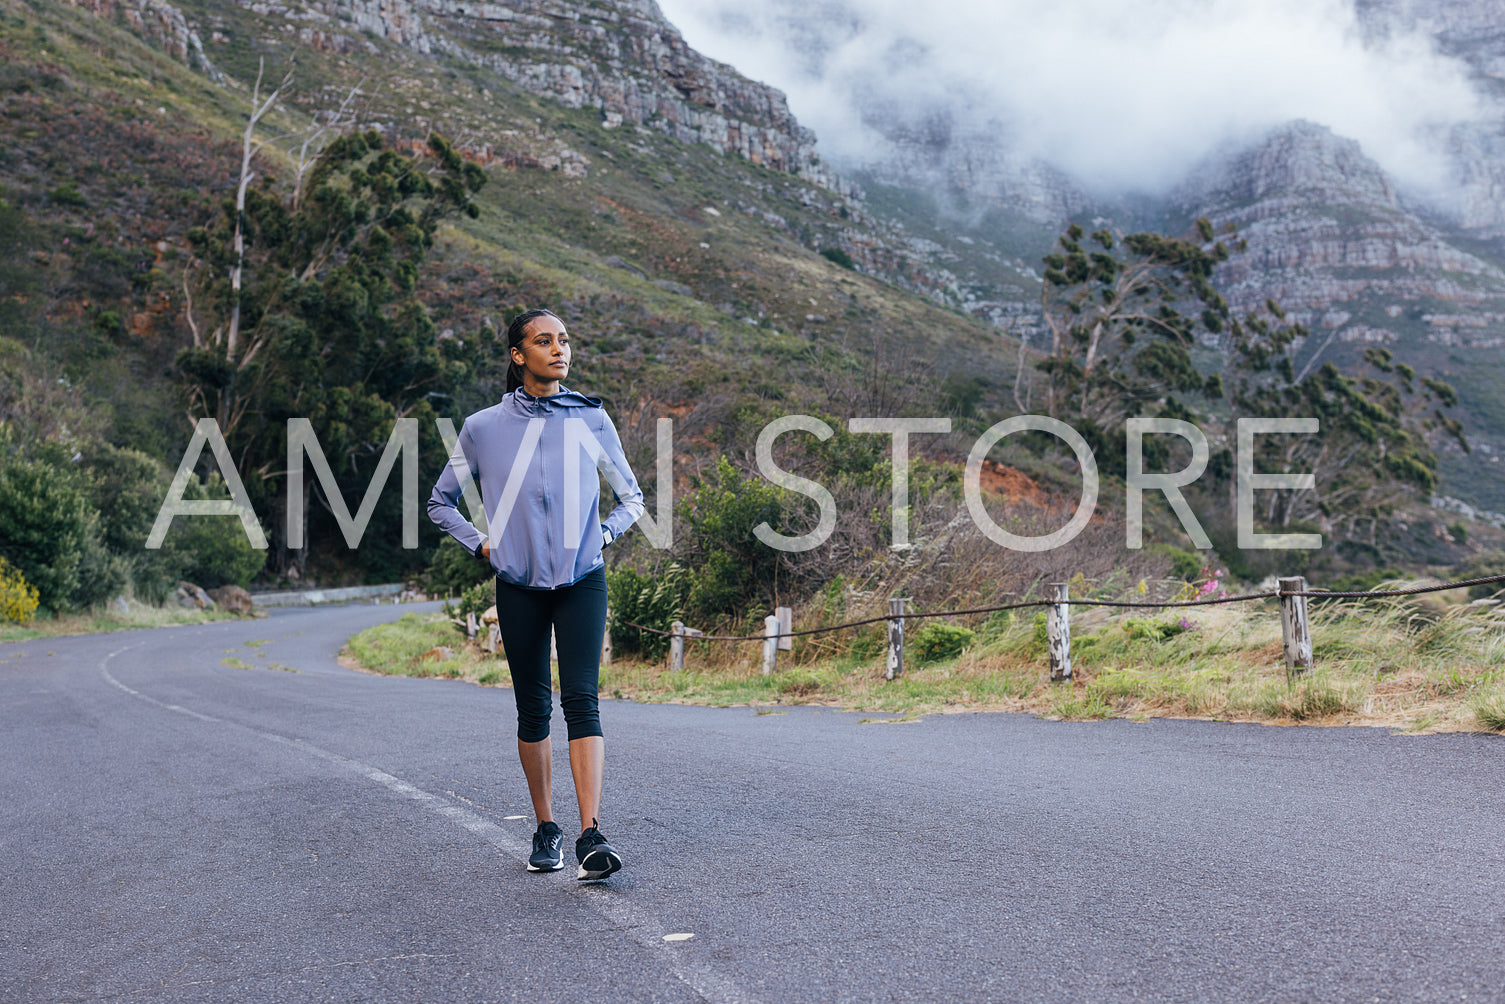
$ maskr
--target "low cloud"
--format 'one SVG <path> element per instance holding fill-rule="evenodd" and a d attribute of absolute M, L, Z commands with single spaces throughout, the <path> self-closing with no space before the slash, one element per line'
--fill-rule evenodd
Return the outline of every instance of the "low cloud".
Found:
<path fill-rule="evenodd" d="M 1454 125 L 1484 118 L 1488 111 L 1463 64 L 1438 53 L 1427 36 L 1397 30 L 1366 40 L 1350 4 L 1335 0 L 1064 0 L 989 0 L 933 5 L 906 0 L 767 0 L 752 6 L 737 0 L 660 0 L 661 8 L 693 47 L 787 93 L 795 115 L 815 130 L 828 157 L 851 164 L 884 158 L 896 132 L 920 130 L 981 138 L 1017 156 L 1040 158 L 1098 191 L 1162 192 L 1177 184 L 1196 163 L 1220 149 L 1249 142 L 1281 123 L 1306 118 L 1354 139 L 1404 186 L 1422 192 L 1441 192 L 1449 176 L 1440 138 Z"/>

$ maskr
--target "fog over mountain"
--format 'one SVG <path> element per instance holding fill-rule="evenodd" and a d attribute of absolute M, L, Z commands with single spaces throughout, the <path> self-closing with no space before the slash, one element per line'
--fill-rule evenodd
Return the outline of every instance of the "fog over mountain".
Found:
<path fill-rule="evenodd" d="M 1281 123 L 1305 118 L 1355 140 L 1406 190 L 1446 205 L 1456 169 L 1442 151 L 1453 128 L 1501 114 L 1462 61 L 1439 52 L 1422 17 L 1375 32 L 1342 0 L 1135 0 L 973 0 L 932 6 L 905 0 L 768 0 L 752 7 L 729 0 L 659 0 L 663 10 L 692 46 L 788 93 L 791 110 L 818 133 L 823 153 L 841 165 L 882 160 L 894 140 L 926 135 L 995 143 L 1014 157 L 1043 161 L 1097 194 L 1168 192 L 1209 156 L 1253 142 Z"/>

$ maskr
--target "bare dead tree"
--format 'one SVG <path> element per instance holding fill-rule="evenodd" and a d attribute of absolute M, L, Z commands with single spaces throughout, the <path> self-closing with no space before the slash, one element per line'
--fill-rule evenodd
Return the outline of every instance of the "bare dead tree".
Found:
<path fill-rule="evenodd" d="M 251 169 L 252 158 L 270 139 L 257 142 L 253 134 L 259 122 L 274 105 L 284 88 L 292 80 L 291 71 L 287 72 L 277 88 L 262 102 L 259 97 L 264 71 L 264 59 L 260 59 L 251 104 L 251 111 L 243 138 L 242 161 L 236 201 L 236 219 L 233 239 L 236 261 L 231 270 L 232 298 L 232 309 L 225 343 L 227 360 L 236 363 L 241 310 L 240 297 L 244 258 L 244 221 L 246 192 L 255 174 Z"/>
<path fill-rule="evenodd" d="M 316 161 L 324 145 L 321 141 L 329 132 L 339 133 L 355 124 L 356 117 L 352 114 L 347 121 L 346 115 L 351 104 L 361 93 L 367 78 L 362 78 L 352 87 L 336 110 L 323 113 L 324 119 L 320 121 L 320 112 L 315 113 L 313 123 L 304 132 L 297 151 L 294 172 L 294 188 L 292 196 L 292 208 L 295 213 L 300 205 L 305 177 Z"/>
<path fill-rule="evenodd" d="M 1013 398 L 1020 413 L 1026 413 L 1029 409 L 1028 403 L 1030 387 L 1025 386 L 1025 397 L 1021 398 L 1020 392 L 1024 379 L 1026 355 L 1028 347 L 1029 335 L 1028 330 L 1020 330 L 1018 334 L 1019 347 L 1013 391 Z M 1004 329 L 1005 333 L 1010 333 L 1015 326 L 1012 322 Z"/>

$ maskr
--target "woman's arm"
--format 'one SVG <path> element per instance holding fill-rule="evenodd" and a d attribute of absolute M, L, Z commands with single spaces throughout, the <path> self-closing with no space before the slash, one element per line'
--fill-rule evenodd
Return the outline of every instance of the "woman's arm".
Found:
<path fill-rule="evenodd" d="M 469 421 L 461 429 L 449 460 L 434 486 L 427 508 L 430 519 L 470 552 L 479 556 L 489 556 L 489 545 L 486 537 L 459 512 L 458 503 L 463 493 L 464 479 L 474 483 L 478 472 L 475 456 L 476 452 Z"/>
<path fill-rule="evenodd" d="M 608 544 L 627 531 L 645 512 L 643 494 L 625 456 L 619 436 L 611 419 L 603 409 L 601 431 L 598 441 L 602 449 L 596 462 L 613 493 L 616 504 L 603 523 L 603 542 Z"/>

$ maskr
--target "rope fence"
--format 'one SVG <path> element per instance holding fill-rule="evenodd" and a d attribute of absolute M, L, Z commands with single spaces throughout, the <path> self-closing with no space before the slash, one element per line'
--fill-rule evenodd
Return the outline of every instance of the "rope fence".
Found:
<path fill-rule="evenodd" d="M 1351 591 L 1328 591 L 1309 588 L 1303 576 L 1279 578 L 1277 589 L 1236 595 L 1187 600 L 1146 601 L 1070 599 L 1068 583 L 1049 583 L 1050 598 L 982 607 L 914 613 L 903 610 L 907 598 L 891 598 L 889 614 L 822 627 L 791 630 L 791 609 L 783 606 L 765 619 L 765 632 L 751 635 L 709 635 L 675 620 L 668 631 L 623 620 L 620 625 L 670 639 L 670 669 L 682 671 L 685 640 L 713 642 L 762 642 L 764 675 L 775 672 L 778 650 L 792 650 L 792 639 L 881 623 L 889 625 L 889 645 L 886 678 L 892 680 L 903 672 L 903 638 L 905 621 L 980 614 L 1043 607 L 1047 610 L 1047 646 L 1053 682 L 1071 679 L 1069 608 L 1075 606 L 1152 609 L 1184 608 L 1273 599 L 1280 600 L 1283 639 L 1288 680 L 1312 667 L 1312 651 L 1308 599 L 1358 599 L 1403 597 L 1505 582 L 1505 573 L 1451 582 L 1398 589 Z"/>

